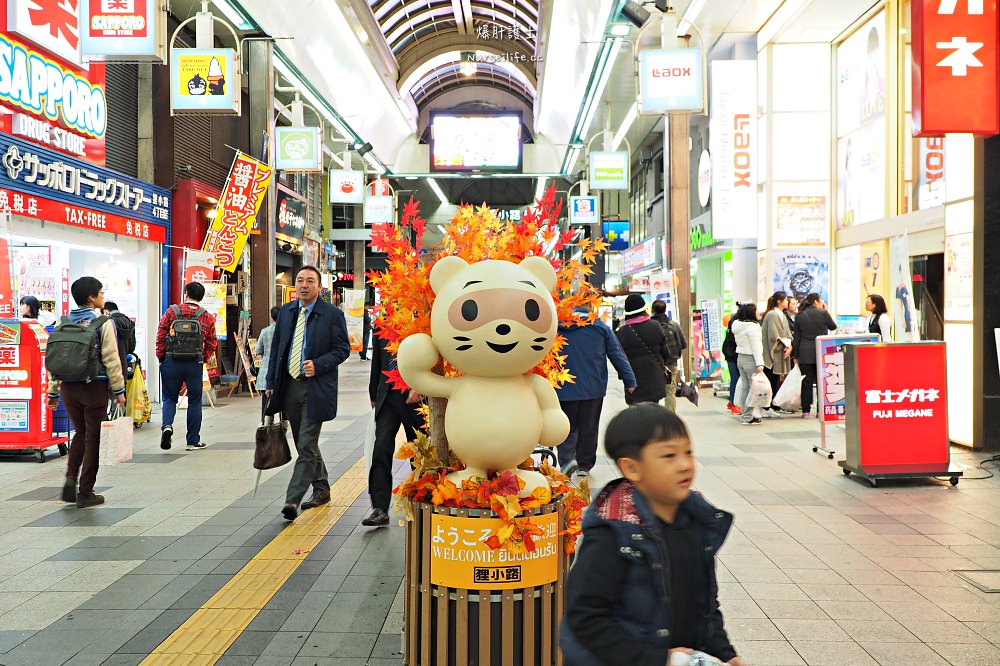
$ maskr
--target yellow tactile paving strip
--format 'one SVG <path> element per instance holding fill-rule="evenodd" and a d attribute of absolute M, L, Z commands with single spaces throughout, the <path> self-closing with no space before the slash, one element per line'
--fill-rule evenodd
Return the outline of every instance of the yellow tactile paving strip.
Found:
<path fill-rule="evenodd" d="M 360 460 L 331 486 L 331 503 L 305 512 L 267 545 L 220 590 L 141 662 L 141 666 L 186 665 L 210 665 L 216 663 L 278 591 L 321 540 L 367 487 L 364 462 Z"/>

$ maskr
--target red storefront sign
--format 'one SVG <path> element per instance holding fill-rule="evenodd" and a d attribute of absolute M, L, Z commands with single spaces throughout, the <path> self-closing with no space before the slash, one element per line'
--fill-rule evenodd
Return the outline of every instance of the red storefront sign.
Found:
<path fill-rule="evenodd" d="M 892 466 L 949 468 L 949 452 L 945 347 L 944 343 L 922 343 L 918 344 L 887 344 L 858 346 L 852 351 L 857 354 L 855 363 L 857 415 L 856 425 L 849 424 L 849 434 L 856 426 L 860 455 L 860 467 L 866 469 Z"/>
<path fill-rule="evenodd" d="M 101 212 L 40 197 L 27 195 L 11 190 L 0 188 L 0 213 L 6 212 L 98 231 L 159 243 L 166 243 L 166 227 L 156 225 L 122 216 Z"/>
<path fill-rule="evenodd" d="M 206 237 L 202 250 L 215 253 L 219 268 L 232 272 L 240 261 L 250 230 L 264 200 L 273 172 L 269 166 L 243 154 L 238 154 L 229 173 L 215 217 Z"/>
<path fill-rule="evenodd" d="M 983 136 L 1000 134 L 1000 60 L 998 0 L 912 0 L 913 100 L 913 136 L 938 136 L 948 133 L 971 133 Z"/>

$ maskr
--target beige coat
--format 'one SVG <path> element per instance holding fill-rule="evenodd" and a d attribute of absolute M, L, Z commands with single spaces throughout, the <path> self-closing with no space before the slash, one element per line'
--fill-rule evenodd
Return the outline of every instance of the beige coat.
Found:
<path fill-rule="evenodd" d="M 787 318 L 781 310 L 776 308 L 766 312 L 762 325 L 763 331 L 764 365 L 777 375 L 787 374 L 791 369 L 791 359 L 784 356 L 787 347 L 781 340 L 791 341 L 792 333 Z"/>

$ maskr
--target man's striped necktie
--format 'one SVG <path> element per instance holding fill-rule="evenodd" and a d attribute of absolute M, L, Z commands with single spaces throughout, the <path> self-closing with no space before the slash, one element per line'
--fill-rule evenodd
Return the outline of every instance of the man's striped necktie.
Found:
<path fill-rule="evenodd" d="M 293 379 L 299 379 L 302 374 L 302 357 L 304 336 L 308 310 L 300 305 L 299 315 L 295 329 L 289 359 L 289 373 Z"/>

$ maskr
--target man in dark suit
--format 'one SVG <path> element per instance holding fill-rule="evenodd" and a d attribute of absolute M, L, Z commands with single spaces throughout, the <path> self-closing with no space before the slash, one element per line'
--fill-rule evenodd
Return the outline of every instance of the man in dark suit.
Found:
<path fill-rule="evenodd" d="M 350 346 L 344 314 L 337 308 L 320 299 L 321 275 L 315 267 L 305 266 L 296 273 L 295 287 L 298 298 L 282 307 L 275 325 L 267 377 L 269 401 L 266 411 L 268 415 L 282 413 L 290 422 L 294 441 L 298 455 L 286 495 L 286 503 L 282 510 L 283 517 L 291 521 L 297 517 L 300 504 L 310 486 L 314 489 L 311 498 L 302 504 L 303 511 L 330 502 L 330 487 L 327 471 L 318 444 L 322 423 L 336 418 L 338 389 L 338 366 L 350 356 Z"/>
<path fill-rule="evenodd" d="M 369 493 L 373 509 L 370 515 L 361 522 L 364 526 L 377 527 L 388 525 L 389 521 L 388 511 L 392 493 L 392 463 L 395 450 L 395 440 L 400 426 L 403 426 L 408 442 L 418 437 L 416 430 L 423 425 L 423 418 L 418 411 L 423 397 L 414 391 L 401 392 L 392 388 L 385 373 L 397 369 L 395 356 L 387 351 L 385 341 L 375 334 L 373 341 L 373 354 L 369 388 L 369 393 L 372 407 L 375 411 L 375 438 L 369 478 Z"/>

